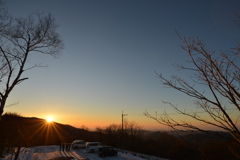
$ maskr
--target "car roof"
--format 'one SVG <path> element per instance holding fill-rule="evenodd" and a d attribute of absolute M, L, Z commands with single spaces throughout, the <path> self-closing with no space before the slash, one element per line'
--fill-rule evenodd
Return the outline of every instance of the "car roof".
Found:
<path fill-rule="evenodd" d="M 114 147 L 108 146 L 101 146 L 98 148 L 112 148 Z"/>
<path fill-rule="evenodd" d="M 84 141 L 85 142 L 84 140 L 75 140 L 72 142 L 80 142 Z"/>

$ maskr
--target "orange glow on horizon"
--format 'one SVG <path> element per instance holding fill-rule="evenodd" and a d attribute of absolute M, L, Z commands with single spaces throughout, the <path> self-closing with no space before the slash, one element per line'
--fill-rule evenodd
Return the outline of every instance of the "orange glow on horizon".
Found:
<path fill-rule="evenodd" d="M 52 125 L 55 123 L 59 123 L 65 125 L 70 125 L 77 128 L 88 129 L 86 130 L 94 131 L 98 128 L 104 128 L 112 124 L 116 124 L 118 125 L 122 123 L 121 114 L 111 114 L 107 117 L 100 114 L 93 114 L 89 115 L 76 112 L 76 114 L 71 114 L 67 112 L 63 112 L 51 110 L 52 111 L 42 111 L 42 113 L 35 114 L 29 113 L 23 116 L 32 117 L 37 117 L 45 120 L 46 125 Z M 149 130 L 158 131 L 160 130 L 167 131 L 172 129 L 168 127 L 160 124 L 154 120 L 148 118 L 144 116 L 133 116 L 129 115 L 125 117 L 124 116 L 124 120 L 128 120 L 130 122 L 134 121 L 135 122 L 139 125 L 143 127 L 143 130 Z M 202 123 L 198 122 L 188 118 L 182 117 L 184 116 L 173 115 L 173 118 L 177 121 L 181 122 L 181 120 L 183 120 L 192 124 L 202 129 L 211 130 L 219 130 L 221 129 Z M 41 131 L 36 131 L 39 132 Z"/>

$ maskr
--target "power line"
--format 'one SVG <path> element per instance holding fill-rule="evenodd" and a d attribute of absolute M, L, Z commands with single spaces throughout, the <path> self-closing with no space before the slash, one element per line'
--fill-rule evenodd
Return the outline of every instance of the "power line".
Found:
<path fill-rule="evenodd" d="M 184 112 L 187 113 L 198 113 L 196 114 L 209 113 L 206 111 L 190 111 L 188 112 Z M 128 114 L 126 115 L 139 116 L 145 116 L 144 113 L 140 113 L 142 114 L 138 113 L 139 114 L 135 113 L 137 114 L 134 113 L 132 114 Z M 165 111 L 164 110 L 164 115 L 165 113 L 168 115 L 178 115 L 183 113 L 168 113 Z M 229 109 L 224 109 L 228 111 L 233 110 L 239 110 L 236 108 L 233 108 Z M 159 115 L 163 115 L 163 114 L 158 114 L 157 111 L 154 113 L 152 113 L 152 115 L 156 114 L 156 116 Z M 218 109 L 217 107 L 216 109 Z"/>

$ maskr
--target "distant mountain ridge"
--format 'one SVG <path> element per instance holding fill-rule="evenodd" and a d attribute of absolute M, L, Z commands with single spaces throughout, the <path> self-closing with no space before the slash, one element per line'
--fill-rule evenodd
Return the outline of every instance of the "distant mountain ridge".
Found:
<path fill-rule="evenodd" d="M 53 122 L 49 123 L 44 119 L 33 117 L 22 117 L 17 115 L 13 115 L 9 114 L 11 115 L 6 115 L 2 116 L 2 120 L 0 122 L 0 126 L 1 134 L 9 140 L 15 140 L 16 138 L 21 139 L 23 144 L 28 146 L 41 145 L 54 145 L 62 143 L 69 143 L 77 139 L 82 139 L 88 141 L 93 141 L 99 139 L 99 132 L 93 132 L 82 129 L 77 128 L 70 125 L 57 123 L 58 122 Z M 173 131 L 153 131 L 143 130 L 143 136 L 147 138 L 150 137 L 154 139 L 161 137 L 165 133 L 176 136 L 181 136 L 187 139 L 213 139 L 217 140 L 222 138 L 219 137 L 200 132 L 193 132 L 195 133 L 188 132 L 180 133 L 178 135 Z M 226 132 L 221 132 L 217 132 L 224 137 L 231 138 L 230 134 Z"/>

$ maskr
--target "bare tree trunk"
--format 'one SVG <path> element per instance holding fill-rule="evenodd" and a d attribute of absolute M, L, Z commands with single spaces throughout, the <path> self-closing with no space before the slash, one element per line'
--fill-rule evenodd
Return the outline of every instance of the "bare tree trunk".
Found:
<path fill-rule="evenodd" d="M 17 160 L 18 159 L 21 147 L 22 146 L 18 146 L 17 151 L 15 155 L 15 156 L 14 160 Z"/>
<path fill-rule="evenodd" d="M 1 117 L 4 111 L 4 107 L 6 102 L 6 98 L 5 97 L 7 96 L 3 96 L 1 97 L 0 106 L 0 120 L 1 122 Z"/>

